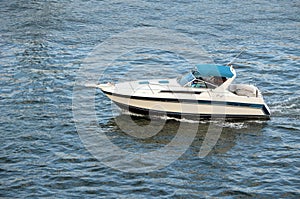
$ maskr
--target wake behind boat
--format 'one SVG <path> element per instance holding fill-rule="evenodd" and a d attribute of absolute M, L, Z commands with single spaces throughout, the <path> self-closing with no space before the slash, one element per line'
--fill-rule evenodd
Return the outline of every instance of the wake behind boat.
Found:
<path fill-rule="evenodd" d="M 113 84 L 115 83 L 98 84 L 98 87 L 117 105 L 121 108 L 134 113 L 148 115 L 150 111 L 152 114 L 165 115 L 173 117 L 198 118 L 208 118 L 212 117 L 252 119 L 270 119 L 270 110 L 264 101 L 261 93 L 258 88 L 252 85 L 242 84 L 231 84 L 236 77 L 236 73 L 233 67 L 229 66 L 206 64 L 200 64 L 193 70 L 175 79 L 165 79 L 143 80 L 131 81 Z"/>

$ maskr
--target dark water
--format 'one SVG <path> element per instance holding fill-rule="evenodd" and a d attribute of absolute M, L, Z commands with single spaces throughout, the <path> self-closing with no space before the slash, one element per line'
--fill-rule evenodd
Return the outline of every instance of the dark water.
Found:
<path fill-rule="evenodd" d="M 191 1 L 78 1 L 27 1 L 3 0 L 0 9 L 0 133 L 1 152 L 0 157 L 0 197 L 29 197 L 82 197 L 135 198 L 161 197 L 166 198 L 207 198 L 211 197 L 224 198 L 300 198 L 300 157 L 299 153 L 300 111 L 299 81 L 300 53 L 300 5 L 299 1 Z M 271 121 L 227 122 L 220 124 L 223 128 L 221 136 L 213 150 L 204 159 L 197 156 L 210 122 L 202 122 L 193 143 L 181 157 L 170 165 L 157 171 L 142 174 L 126 173 L 109 168 L 92 156 L 83 144 L 76 130 L 72 112 L 72 96 L 76 73 L 82 64 L 82 60 L 99 44 L 117 33 L 141 27 L 153 27 L 169 29 L 184 34 L 200 43 L 216 63 L 225 64 L 243 48 L 248 48 L 235 62 L 238 77 L 236 81 L 254 84 L 260 88 L 272 113 Z M 149 150 L 164 146 L 174 137 L 179 121 L 168 121 L 158 135 L 147 139 L 132 139 L 119 129 L 110 110 L 110 102 L 102 94 L 97 93 L 97 106 L 99 125 L 115 143 L 127 150 Z M 175 63 L 178 70 L 184 71 L 184 64 L 171 55 L 154 56 L 158 59 L 138 59 L 132 64 L 160 64 Z M 144 73 L 157 74 L 141 66 L 140 70 Z M 136 123 L 148 123 L 143 118 L 136 118 Z M 118 119 L 122 120 L 126 116 L 120 115 Z M 117 64 L 123 64 L 121 58 Z"/>

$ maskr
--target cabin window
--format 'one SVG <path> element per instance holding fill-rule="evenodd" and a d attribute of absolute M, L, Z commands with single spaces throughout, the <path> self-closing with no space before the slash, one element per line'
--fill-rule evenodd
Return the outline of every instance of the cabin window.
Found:
<path fill-rule="evenodd" d="M 167 80 L 160 80 L 159 83 L 162 84 L 168 84 L 170 82 Z"/>
<path fill-rule="evenodd" d="M 149 82 L 147 81 L 140 81 L 139 84 L 149 84 Z"/>

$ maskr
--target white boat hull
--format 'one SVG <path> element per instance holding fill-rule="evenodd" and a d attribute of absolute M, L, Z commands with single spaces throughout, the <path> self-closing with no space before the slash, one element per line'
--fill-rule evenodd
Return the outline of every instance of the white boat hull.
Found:
<path fill-rule="evenodd" d="M 198 117 L 202 118 L 215 117 L 237 118 L 258 119 L 268 119 L 270 115 L 269 111 L 265 104 L 254 103 L 236 102 L 232 102 L 216 100 L 208 99 L 203 100 L 201 99 L 178 99 L 170 97 L 170 98 L 149 97 L 133 96 L 114 93 L 102 90 L 111 100 L 121 108 L 135 113 L 144 114 L 148 115 L 150 111 L 154 114 L 161 115 L 165 115 L 175 117 Z"/>

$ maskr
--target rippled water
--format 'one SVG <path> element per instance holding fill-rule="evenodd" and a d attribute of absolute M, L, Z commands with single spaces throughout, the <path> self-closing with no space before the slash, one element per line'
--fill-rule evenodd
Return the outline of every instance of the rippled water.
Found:
<path fill-rule="evenodd" d="M 299 86 L 300 48 L 300 5 L 299 1 L 201 1 L 81 1 L 77 0 L 71 1 L 14 1 L 3 0 L 0 9 L 0 130 L 1 151 L 0 156 L 0 197 L 80 197 L 145 198 L 153 197 L 196 198 L 216 197 L 233 198 L 299 198 L 300 182 L 299 156 L 300 106 Z M 224 64 L 231 60 L 242 48 L 246 48 L 245 52 L 234 62 L 238 75 L 236 82 L 244 82 L 254 84 L 260 88 L 273 115 L 270 121 L 227 122 L 220 124 L 223 128 L 221 136 L 213 150 L 204 159 L 197 156 L 210 122 L 201 122 L 193 143 L 179 159 L 163 169 L 143 174 L 125 173 L 109 168 L 92 156 L 83 144 L 75 128 L 72 111 L 72 96 L 76 73 L 82 64 L 82 60 L 99 44 L 115 34 L 138 27 L 153 27 L 169 29 L 184 34 L 198 42 L 211 56 L 216 63 Z M 150 150 L 165 146 L 175 135 L 180 122 L 168 120 L 161 132 L 152 138 L 144 139 L 133 139 L 119 129 L 114 118 L 121 120 L 127 119 L 124 115 L 114 116 L 111 112 L 110 102 L 99 92 L 96 99 L 98 112 L 99 124 L 113 142 L 127 150 Z M 173 63 L 180 72 L 185 70 L 184 62 L 171 54 L 157 54 L 147 51 L 134 58 L 126 55 L 115 61 L 115 65 L 152 65 L 156 70 L 150 70 L 146 67 L 140 67 L 142 74 L 155 75 L 158 66 Z M 138 117 L 134 119 L 137 123 L 146 124 L 145 119 Z"/>

